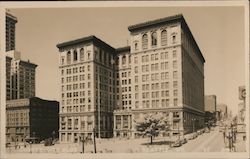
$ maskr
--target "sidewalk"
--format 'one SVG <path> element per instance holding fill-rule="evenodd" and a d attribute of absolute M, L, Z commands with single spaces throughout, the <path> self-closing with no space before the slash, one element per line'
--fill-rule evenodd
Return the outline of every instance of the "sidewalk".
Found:
<path fill-rule="evenodd" d="M 235 145 L 236 148 L 236 152 L 246 152 L 246 141 L 243 140 L 243 138 L 244 134 L 242 133 L 237 133 L 237 137 Z"/>

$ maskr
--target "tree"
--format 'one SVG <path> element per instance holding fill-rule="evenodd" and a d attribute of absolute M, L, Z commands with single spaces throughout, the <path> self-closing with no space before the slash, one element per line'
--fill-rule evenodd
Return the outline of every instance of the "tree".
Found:
<path fill-rule="evenodd" d="M 170 126 L 168 120 L 167 121 L 167 116 L 162 114 L 163 113 L 154 113 L 150 114 L 147 114 L 142 118 L 136 121 L 135 122 L 136 129 L 139 133 L 140 135 L 145 136 L 149 136 L 150 138 L 150 142 L 152 145 L 153 141 L 153 137 L 158 136 L 160 132 L 164 132 L 168 130 L 169 130 Z"/>

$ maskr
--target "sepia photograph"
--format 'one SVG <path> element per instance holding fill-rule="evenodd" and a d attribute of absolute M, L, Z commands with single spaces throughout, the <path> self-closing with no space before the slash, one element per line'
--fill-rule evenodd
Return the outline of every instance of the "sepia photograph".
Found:
<path fill-rule="evenodd" d="M 12 2 L 1 2 L 1 40 L 1 96 L 0 100 L 1 108 L 1 158 L 34 158 L 51 155 L 55 158 L 91 158 L 95 157 L 102 158 L 172 158 L 184 157 L 203 158 L 209 157 L 216 158 L 249 158 L 249 22 L 249 6 L 248 1 L 176 2 L 110 2 L 30 2 L 24 3 Z"/>

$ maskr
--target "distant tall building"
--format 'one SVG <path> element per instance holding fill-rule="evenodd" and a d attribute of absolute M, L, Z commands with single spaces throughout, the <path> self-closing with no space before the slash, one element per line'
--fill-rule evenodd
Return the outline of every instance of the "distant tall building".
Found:
<path fill-rule="evenodd" d="M 35 95 L 35 70 L 37 66 L 37 65 L 30 62 L 21 60 L 21 57 L 20 52 L 14 51 L 16 50 L 12 50 L 7 52 L 6 63 L 6 99 L 9 100 L 16 99 L 20 99 L 34 97 Z"/>
<path fill-rule="evenodd" d="M 6 51 L 15 50 L 15 26 L 17 22 L 17 18 L 9 13 L 7 11 L 6 13 Z"/>
<path fill-rule="evenodd" d="M 226 119 L 228 116 L 228 109 L 226 104 L 220 103 L 218 104 L 217 105 L 218 110 L 220 113 L 220 119 Z"/>
<path fill-rule="evenodd" d="M 217 105 L 216 96 L 217 95 L 206 95 L 205 98 L 205 111 L 214 112 L 217 110 L 217 106 L 215 105 Z"/>
<path fill-rule="evenodd" d="M 58 118 L 59 110 L 59 102 L 55 101 L 44 100 L 36 97 L 31 98 L 8 100 L 6 103 L 6 118 L 7 116 L 6 125 L 6 142 L 25 142 L 25 138 L 36 137 L 43 139 L 54 136 L 56 137 L 58 133 L 59 117 Z"/>
<path fill-rule="evenodd" d="M 239 86 L 239 98 L 242 102 L 238 104 L 238 111 L 237 118 L 238 116 L 237 123 L 237 132 L 246 133 L 246 118 L 245 120 L 246 116 L 246 87 L 244 86 Z"/>
<path fill-rule="evenodd" d="M 61 72 L 61 90 L 60 113 L 60 142 L 78 142 L 79 136 L 86 135 L 91 136 L 95 127 L 97 135 L 101 131 L 101 137 L 111 137 L 113 132 L 114 137 L 134 137 L 139 134 L 135 129 L 135 122 L 146 114 L 153 113 L 161 113 L 169 119 L 171 126 L 171 130 L 169 135 L 181 135 L 193 131 L 204 126 L 204 66 L 205 60 L 183 16 L 177 15 L 134 25 L 129 27 L 131 42 L 130 46 L 123 47 L 115 49 L 94 36 L 86 37 L 56 45 L 59 49 L 60 55 L 59 67 Z"/>
<path fill-rule="evenodd" d="M 15 25 L 17 21 L 16 17 L 6 12 L 6 79 L 6 136 L 7 142 L 23 142 L 27 138 L 34 137 L 38 137 L 42 139 L 53 136 L 57 138 L 58 131 L 59 121 L 59 103 L 55 101 L 51 101 L 45 100 L 35 97 L 35 74 L 37 65 L 29 61 L 25 61 L 21 59 L 21 53 L 15 50 Z"/>

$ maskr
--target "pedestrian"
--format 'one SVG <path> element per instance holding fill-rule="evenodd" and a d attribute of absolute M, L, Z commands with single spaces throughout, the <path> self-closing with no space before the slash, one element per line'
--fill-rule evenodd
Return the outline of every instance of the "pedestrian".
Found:
<path fill-rule="evenodd" d="M 225 132 L 226 134 L 225 130 L 224 129 L 223 134 L 224 144 L 225 142 Z"/>

